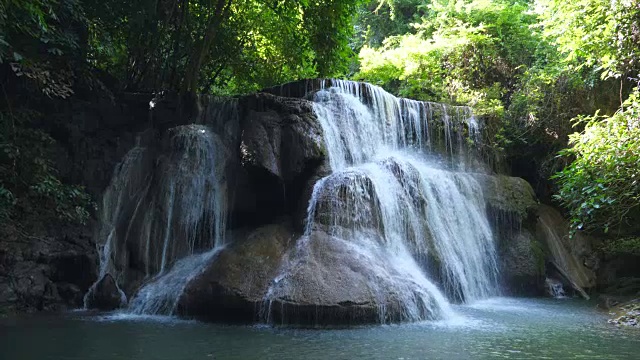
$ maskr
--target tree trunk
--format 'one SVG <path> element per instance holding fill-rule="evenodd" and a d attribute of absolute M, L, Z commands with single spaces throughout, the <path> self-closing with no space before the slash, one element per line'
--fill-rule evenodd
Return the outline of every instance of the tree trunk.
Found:
<path fill-rule="evenodd" d="M 232 0 L 218 0 L 213 13 L 210 17 L 204 37 L 197 43 L 189 58 L 185 73 L 185 77 L 182 86 L 182 92 L 195 93 L 197 89 L 200 71 L 203 64 L 205 64 L 208 57 L 210 49 L 216 38 L 221 25 L 228 15 Z"/>

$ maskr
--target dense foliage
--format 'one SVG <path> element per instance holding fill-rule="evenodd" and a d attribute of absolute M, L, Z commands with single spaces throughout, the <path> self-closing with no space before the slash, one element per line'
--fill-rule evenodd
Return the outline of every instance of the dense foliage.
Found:
<path fill-rule="evenodd" d="M 112 0 L 90 2 L 84 5 L 90 15 L 88 61 L 117 77 L 126 90 L 152 90 L 163 89 L 202 92 L 233 93 L 250 91 L 299 78 L 340 75 L 350 60 L 348 41 L 352 32 L 351 17 L 359 1 L 328 1 L 306 0 L 301 1 L 261 0 L 220 0 L 140 1 Z"/>
<path fill-rule="evenodd" d="M 632 0 L 586 0 L 572 1 L 550 0 L 437 0 L 431 1 L 383 0 L 358 18 L 367 23 L 375 13 L 386 11 L 373 25 L 362 24 L 360 58 L 357 78 L 379 84 L 402 96 L 470 105 L 484 117 L 491 133 L 492 149 L 502 150 L 512 171 L 532 182 L 543 199 L 550 200 L 553 193 L 570 214 L 574 227 L 589 231 L 605 230 L 628 221 L 630 216 L 637 216 L 638 190 L 637 156 L 640 146 L 637 128 L 637 92 L 630 93 L 638 78 L 640 43 L 640 3 Z M 554 156 L 559 150 L 563 156 Z"/>
<path fill-rule="evenodd" d="M 140 0 L 0 0 L 0 132 L 0 219 L 4 221 L 23 212 L 51 209 L 62 220 L 87 221 L 92 202 L 82 188 L 63 184 L 56 170 L 54 153 L 56 144 L 42 126 L 47 120 L 41 110 L 78 92 L 157 91 L 165 90 L 188 93 L 238 94 L 305 77 L 338 76 L 346 72 L 354 54 L 349 46 L 353 31 L 352 20 L 360 1 L 356 0 L 290 0 Z"/>
<path fill-rule="evenodd" d="M 554 197 L 566 208 L 576 229 L 603 231 L 618 229 L 638 215 L 638 175 L 635 164 L 638 159 L 638 91 L 632 90 L 638 83 L 640 40 L 640 4 L 635 0 L 264 0 L 0 0 L 0 147 L 0 216 L 7 218 L 22 200 L 50 202 L 60 218 L 86 220 L 90 201 L 81 188 L 65 185 L 57 176 L 52 156 L 55 143 L 40 125 L 47 119 L 38 111 L 52 101 L 70 98 L 78 91 L 169 91 L 191 93 L 239 94 L 301 78 L 338 76 L 373 82 L 400 96 L 469 105 L 485 118 L 491 148 L 505 155 L 508 169 L 532 182 L 544 201 Z"/>
<path fill-rule="evenodd" d="M 0 210 L 0 221 L 8 220 L 16 210 L 20 213 L 49 212 L 64 220 L 82 222 L 87 221 L 92 202 L 82 187 L 64 184 L 57 175 L 53 157 L 54 141 L 49 134 L 34 125 L 43 115 L 37 110 L 42 104 L 41 98 L 47 99 L 54 98 L 64 99 L 72 96 L 74 81 L 84 76 L 81 61 L 81 34 L 79 30 L 87 20 L 78 0 L 43 0 L 39 1 L 1 0 L 0 5 Z"/>
<path fill-rule="evenodd" d="M 627 100 L 621 110 L 611 117 L 588 116 L 579 119 L 586 122 L 585 130 L 570 136 L 570 147 L 560 153 L 575 160 L 554 177 L 562 184 L 556 197 L 570 210 L 571 221 L 577 229 L 593 230 L 607 232 L 618 227 L 630 228 L 629 215 L 640 208 L 640 134 L 640 94 L 636 89 Z"/>

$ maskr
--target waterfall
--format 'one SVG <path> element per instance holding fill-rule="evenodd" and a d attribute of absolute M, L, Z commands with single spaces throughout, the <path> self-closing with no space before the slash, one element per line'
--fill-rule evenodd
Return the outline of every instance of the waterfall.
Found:
<path fill-rule="evenodd" d="M 422 152 L 432 156 L 445 155 L 448 165 L 456 169 L 464 170 L 469 168 L 469 156 L 472 152 L 468 144 L 479 145 L 482 123 L 474 116 L 471 108 L 464 106 L 451 106 L 439 103 L 425 102 L 395 97 L 379 87 L 370 84 L 341 80 L 326 80 L 321 83 L 322 90 L 314 94 L 314 109 L 325 131 L 325 140 L 330 153 L 331 165 L 358 164 L 367 159 L 362 156 L 372 156 L 388 149 L 409 149 Z"/>
<path fill-rule="evenodd" d="M 396 269 L 401 269 L 420 291 L 405 294 L 404 304 L 409 308 L 413 307 L 411 298 L 417 295 L 431 298 L 420 302 L 442 309 L 447 307 L 443 296 L 430 278 L 438 278 L 441 288 L 451 299 L 468 302 L 496 295 L 498 271 L 495 245 L 485 209 L 485 204 L 479 183 L 457 163 L 467 155 L 459 124 L 467 124 L 469 143 L 479 142 L 480 126 L 469 109 L 397 98 L 372 85 L 343 81 L 334 81 L 331 86 L 316 93 L 314 109 L 323 128 L 332 174 L 317 182 L 309 205 L 306 230 L 307 237 L 317 227 L 327 228 L 329 233 L 349 240 L 361 252 L 385 251 Z M 439 269 L 436 274 L 427 274 L 422 268 Z M 415 316 L 410 320 L 419 320 L 422 316 Z M 439 125 L 442 133 L 433 129 Z M 421 312 L 406 311 L 415 315 Z"/>
<path fill-rule="evenodd" d="M 481 125 L 468 107 L 458 107 L 396 98 L 375 85 L 333 79 L 314 95 L 314 110 L 322 127 L 332 173 L 316 182 L 308 207 L 305 233 L 266 295 L 267 302 L 295 293 L 294 273 L 312 252 L 315 231 L 326 231 L 340 247 L 369 265 L 366 270 L 372 292 L 377 294 L 381 322 L 391 321 L 384 308 L 391 303 L 402 316 L 392 320 L 411 321 L 448 317 L 453 314 L 447 299 L 469 302 L 498 294 L 497 284 L 498 270 L 494 240 L 487 216 L 481 187 L 472 174 L 463 171 L 470 168 L 468 161 L 480 139 Z"/>
<path fill-rule="evenodd" d="M 566 295 L 562 282 L 552 278 L 546 278 L 545 281 L 545 285 L 547 288 L 547 293 L 554 298 L 561 299 L 566 297 Z"/>
<path fill-rule="evenodd" d="M 218 138 L 206 125 L 186 125 L 169 129 L 164 145 L 154 160 L 150 155 L 152 150 L 136 145 L 116 168 L 112 181 L 103 198 L 100 227 L 97 234 L 97 242 L 101 248 L 100 276 L 111 273 L 119 284 L 143 283 L 135 298 L 130 301 L 131 310 L 138 313 L 171 314 L 184 286 L 189 278 L 193 277 L 224 243 L 224 230 L 226 226 L 227 193 L 225 176 L 226 156 L 224 146 Z"/>
<path fill-rule="evenodd" d="M 290 308 L 310 318 L 325 310 L 344 320 L 391 322 L 449 318 L 455 315 L 450 303 L 471 302 L 498 294 L 498 270 L 494 238 L 486 213 L 486 203 L 478 177 L 483 124 L 469 108 L 397 98 L 378 87 L 362 83 L 333 80 L 324 83 L 312 95 L 314 112 L 323 132 L 327 155 L 329 174 L 315 183 L 308 205 L 304 232 L 295 245 L 285 249 L 268 279 L 277 274 L 262 293 L 257 292 L 257 301 L 264 300 L 268 311 L 258 309 L 267 321 L 285 321 Z M 208 125 L 186 125 L 169 129 L 161 143 L 139 144 L 130 151 L 116 169 L 111 184 L 105 193 L 101 210 L 101 224 L 96 236 L 101 256 L 101 275 L 111 274 L 125 293 L 130 296 L 128 311 L 138 314 L 173 314 L 188 284 L 224 254 L 227 202 L 227 163 L 235 154 L 226 152 L 233 142 L 223 143 L 221 139 L 241 132 L 240 121 L 225 122 L 221 119 L 232 109 L 237 116 L 238 100 L 214 104 L 203 119 Z M 226 251 L 234 251 L 236 244 L 230 244 Z M 273 303 L 281 306 L 272 313 Z"/>

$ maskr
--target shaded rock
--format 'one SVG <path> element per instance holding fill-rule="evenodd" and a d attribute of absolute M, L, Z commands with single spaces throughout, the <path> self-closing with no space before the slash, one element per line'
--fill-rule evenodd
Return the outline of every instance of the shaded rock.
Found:
<path fill-rule="evenodd" d="M 603 291 L 607 294 L 611 294 L 621 296 L 640 296 L 640 278 L 636 277 L 620 277 L 612 281 Z"/>
<path fill-rule="evenodd" d="M 593 270 L 585 266 L 589 259 L 594 258 L 595 256 L 591 246 L 591 239 L 580 234 L 576 234 L 572 239 L 569 239 L 569 223 L 563 219 L 561 214 L 552 207 L 545 205 L 540 205 L 538 212 L 539 219 L 536 228 L 536 236 L 545 243 L 550 260 L 560 267 L 563 273 L 567 274 L 571 283 L 581 288 L 590 288 L 596 286 L 596 276 Z"/>
<path fill-rule="evenodd" d="M 238 231 L 231 237 L 235 240 L 221 251 L 204 271 L 187 285 L 182 296 L 179 301 L 177 311 L 181 315 L 211 321 L 250 322 L 258 320 L 258 309 L 268 289 L 270 282 L 276 277 L 282 259 L 293 237 L 293 233 L 290 225 L 285 223 L 265 226 L 252 231 Z"/>
<path fill-rule="evenodd" d="M 497 241 L 498 254 L 503 282 L 508 292 L 517 295 L 531 296 L 544 294 L 545 255 L 543 247 L 534 237 L 538 206 L 538 201 L 533 190 L 528 182 L 521 178 L 498 175 L 475 174 L 476 179 L 482 187 L 487 210 L 487 214 Z"/>
<path fill-rule="evenodd" d="M 597 307 L 604 310 L 608 310 L 628 300 L 628 298 L 623 297 L 604 294 L 600 294 L 597 299 L 598 301 Z"/>
<path fill-rule="evenodd" d="M 525 180 L 521 178 L 498 175 L 494 175 L 476 174 L 475 177 L 482 187 L 484 196 L 487 206 L 488 214 L 496 226 L 503 228 L 516 228 L 522 225 L 527 220 L 535 222 L 535 217 L 538 206 L 538 202 L 534 192 L 529 183 Z"/>
<path fill-rule="evenodd" d="M 257 94 L 242 100 L 247 105 L 242 124 L 241 151 L 243 165 L 258 167 L 285 182 L 290 182 L 300 175 L 308 167 L 310 162 L 315 162 L 316 167 L 325 157 L 327 152 L 325 147 L 322 128 L 313 111 L 313 102 L 301 99 L 282 98 L 268 94 Z"/>
<path fill-rule="evenodd" d="M 640 286 L 635 285 L 640 283 L 640 256 L 632 254 L 604 254 L 601 259 L 600 265 L 597 272 L 597 281 L 599 289 L 607 293 L 619 295 L 633 295 L 640 294 Z"/>
<path fill-rule="evenodd" d="M 502 275 L 509 292 L 516 295 L 532 296 L 537 295 L 541 295 L 544 293 L 545 265 L 544 252 L 540 243 L 538 243 L 532 233 L 523 228 L 519 233 L 512 237 L 508 243 L 503 243 L 500 249 L 500 255 Z"/>
<path fill-rule="evenodd" d="M 308 186 L 308 180 L 316 174 L 318 169 L 325 160 L 327 154 L 321 126 L 313 111 L 313 103 L 305 99 L 283 98 L 268 94 L 254 94 L 240 99 L 241 117 L 241 135 L 239 145 L 241 169 L 238 181 L 243 187 L 236 196 L 234 207 L 241 211 L 250 211 L 254 213 L 240 212 L 236 218 L 245 217 L 254 219 L 254 224 L 241 225 L 257 225 L 271 223 L 279 216 L 293 216 L 299 225 L 300 215 L 300 200 Z"/>
<path fill-rule="evenodd" d="M 116 309 L 126 305 L 126 299 L 123 292 L 118 287 L 114 278 L 110 274 L 106 274 L 103 278 L 98 281 L 88 292 L 85 303 L 87 309 L 95 309 L 108 311 Z"/>
<path fill-rule="evenodd" d="M 21 220 L 29 225 L 30 235 L 9 224 L 0 229 L 0 308 L 29 312 L 34 311 L 53 311 L 68 308 L 76 308 L 82 306 L 82 296 L 95 279 L 97 254 L 85 227 L 74 225 L 59 225 L 45 217 L 36 217 L 26 216 Z M 67 291 L 69 287 L 78 289 L 74 292 Z"/>

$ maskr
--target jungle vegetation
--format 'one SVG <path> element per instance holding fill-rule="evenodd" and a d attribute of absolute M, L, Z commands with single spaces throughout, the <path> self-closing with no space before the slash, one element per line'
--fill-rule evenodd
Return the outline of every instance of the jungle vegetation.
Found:
<path fill-rule="evenodd" d="M 640 214 L 640 94 L 638 89 L 640 44 L 640 2 L 636 0 L 179 0 L 0 0 L 0 219 L 10 219 L 23 202 L 33 198 L 48 203 L 61 219 L 83 222 L 90 217 L 92 201 L 82 188 L 59 180 L 52 152 L 53 139 L 39 124 L 46 120 L 43 103 L 69 100 L 83 91 L 208 93 L 222 95 L 242 94 L 300 78 L 337 77 L 372 82 L 399 96 L 473 106 L 493 134 L 486 142 L 503 157 L 511 173 L 529 179 L 542 199 L 564 207 L 575 230 L 604 234 L 628 227 Z"/>

